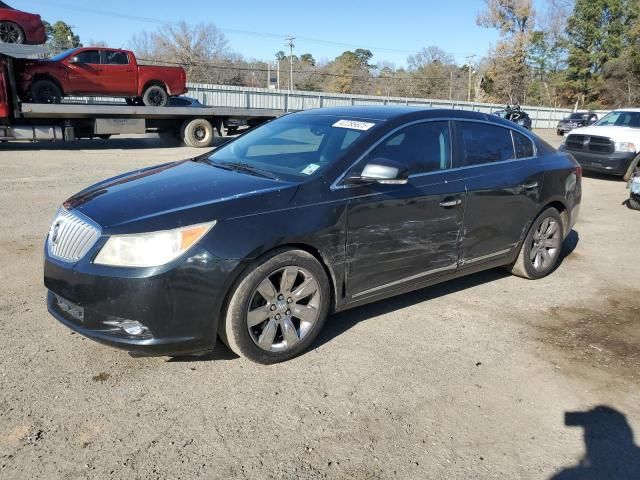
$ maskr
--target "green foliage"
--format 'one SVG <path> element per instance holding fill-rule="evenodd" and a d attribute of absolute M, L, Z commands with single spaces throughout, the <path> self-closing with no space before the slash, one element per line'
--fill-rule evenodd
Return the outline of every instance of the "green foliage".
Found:
<path fill-rule="evenodd" d="M 66 50 L 72 48 L 83 47 L 79 36 L 74 34 L 71 26 L 62 21 L 57 21 L 52 25 L 47 22 L 43 22 L 47 33 L 48 40 L 47 44 L 52 51 L 57 52 Z"/>

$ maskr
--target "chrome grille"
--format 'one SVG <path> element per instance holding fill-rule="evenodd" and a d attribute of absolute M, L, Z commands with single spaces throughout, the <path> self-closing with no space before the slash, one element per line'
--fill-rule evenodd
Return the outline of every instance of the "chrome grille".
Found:
<path fill-rule="evenodd" d="M 99 227 L 71 212 L 61 209 L 55 219 L 51 227 L 47 241 L 47 246 L 50 256 L 69 263 L 76 262 L 83 258 L 98 239 L 101 234 Z"/>

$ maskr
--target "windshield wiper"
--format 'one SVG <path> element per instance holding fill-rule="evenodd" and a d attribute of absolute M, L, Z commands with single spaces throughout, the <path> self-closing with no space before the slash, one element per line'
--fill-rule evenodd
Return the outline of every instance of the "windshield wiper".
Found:
<path fill-rule="evenodd" d="M 212 165 L 225 169 L 229 170 L 240 171 L 256 175 L 275 180 L 279 180 L 279 178 L 273 173 L 267 170 L 261 169 L 250 165 L 246 163 L 236 162 L 214 162 L 211 160 L 209 160 Z"/>

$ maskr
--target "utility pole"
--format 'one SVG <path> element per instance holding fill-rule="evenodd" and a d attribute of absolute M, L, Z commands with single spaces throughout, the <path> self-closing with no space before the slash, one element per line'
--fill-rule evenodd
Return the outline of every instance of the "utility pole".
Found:
<path fill-rule="evenodd" d="M 278 58 L 277 63 L 277 89 L 280 90 L 280 61 Z"/>
<path fill-rule="evenodd" d="M 453 82 L 453 71 L 450 72 L 450 73 L 449 98 L 450 102 L 452 100 Z"/>
<path fill-rule="evenodd" d="M 472 72 L 472 68 L 471 61 L 477 56 L 475 55 L 471 55 L 466 57 L 466 59 L 468 70 L 469 75 L 468 78 L 468 102 L 471 102 L 471 88 Z"/>
<path fill-rule="evenodd" d="M 287 37 L 286 40 L 285 46 L 288 46 L 290 49 L 290 91 L 293 91 L 293 87 L 294 83 L 293 80 L 293 50 L 295 46 L 295 37 Z"/>

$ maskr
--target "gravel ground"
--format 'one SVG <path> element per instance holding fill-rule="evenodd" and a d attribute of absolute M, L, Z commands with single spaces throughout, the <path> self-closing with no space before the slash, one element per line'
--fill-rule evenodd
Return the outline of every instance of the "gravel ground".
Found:
<path fill-rule="evenodd" d="M 622 181 L 604 177 L 585 178 L 581 221 L 566 243 L 564 263 L 551 277 L 533 283 L 493 270 L 335 315 L 312 351 L 288 363 L 266 368 L 237 358 L 220 344 L 214 354 L 201 359 L 135 358 L 85 339 L 61 326 L 46 312 L 42 272 L 43 241 L 54 212 L 64 199 L 88 184 L 123 171 L 191 156 L 197 150 L 165 147 L 155 138 L 146 137 L 61 145 L 0 145 L 0 360 L 0 479 L 118 479 L 265 478 L 424 479 L 503 478 L 548 479 L 561 472 L 570 480 L 590 471 L 594 478 L 640 479 L 640 453 L 628 429 L 640 430 L 640 298 L 638 264 L 640 215 L 621 204 L 629 196 Z M 551 142 L 558 142 L 553 133 L 543 132 Z"/>

